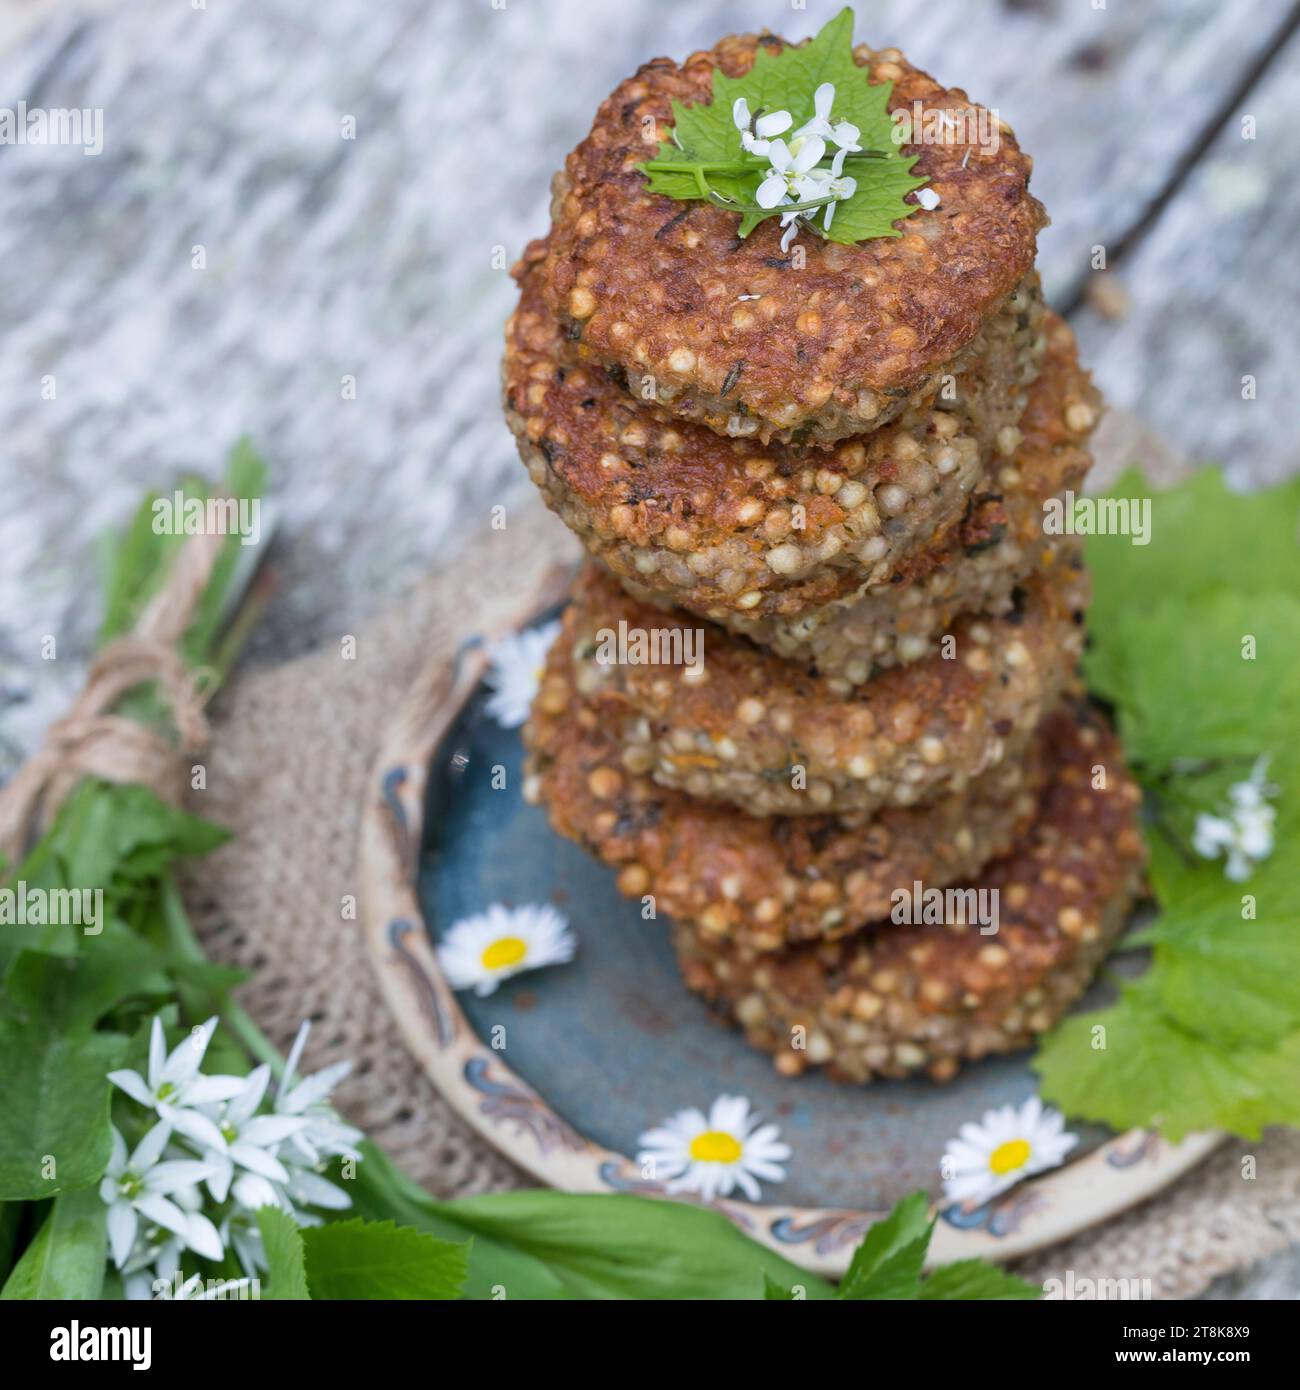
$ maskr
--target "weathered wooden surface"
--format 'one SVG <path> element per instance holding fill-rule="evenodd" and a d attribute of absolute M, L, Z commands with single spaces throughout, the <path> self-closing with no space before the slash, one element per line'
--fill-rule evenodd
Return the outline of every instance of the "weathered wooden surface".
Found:
<path fill-rule="evenodd" d="M 1300 469 L 1296 375 L 1300 364 L 1300 199 L 1295 142 L 1300 123 L 1300 35 L 1298 31 L 1243 100 L 1157 220 L 1118 258 L 1117 278 L 1134 303 L 1129 315 L 1110 322 L 1087 308 L 1073 318 L 1083 353 L 1112 404 L 1137 410 L 1157 432 L 1175 441 L 1191 459 L 1221 462 L 1237 487 L 1276 482 Z M 1255 121 L 1255 139 L 1243 139 L 1247 119 Z"/>
<path fill-rule="evenodd" d="M 3 90 L 48 104 L 103 106 L 107 147 L 97 159 L 70 150 L 0 149 L 0 304 L 8 340 L 0 365 L 0 471 L 9 504 L 0 518 L 0 673 L 9 706 L 2 734 L 22 744 L 72 680 L 71 662 L 31 664 L 41 636 L 58 634 L 63 656 L 84 653 L 95 621 L 83 586 L 93 535 L 123 516 L 140 489 L 182 467 L 210 469 L 231 438 L 247 430 L 274 461 L 281 505 L 283 590 L 257 650 L 276 657 L 350 628 L 385 594 L 526 487 L 496 405 L 497 342 L 513 292 L 492 251 L 511 257 L 545 223 L 547 179 L 616 78 L 653 53 L 684 53 L 725 31 L 767 23 L 797 36 L 818 26 L 839 0 L 812 0 L 806 12 L 744 0 L 701 6 L 690 0 L 530 0 L 387 3 L 223 0 L 200 10 L 165 0 L 81 7 L 44 1 L 50 16 L 0 59 Z M 1259 0 L 1247 16 L 1214 0 L 1152 0 L 1093 9 L 1090 0 L 893 0 L 863 9 L 858 31 L 876 43 L 899 42 L 919 62 L 1001 110 L 1037 157 L 1036 185 L 1056 218 L 1043 240 L 1043 269 L 1060 294 L 1078 282 L 1094 243 L 1119 246 L 1284 21 L 1284 0 Z M 1215 425 L 1203 383 L 1110 367 L 1101 341 L 1092 360 L 1115 397 L 1157 418 L 1194 454 Z M 1133 344 L 1170 322 L 1229 286 L 1132 279 L 1133 315 L 1117 332 Z M 1286 258 L 1270 254 L 1234 267 L 1231 295 L 1268 307 L 1295 293 Z M 1273 476 L 1288 466 L 1290 443 L 1276 436 L 1237 464 L 1246 476 Z M 1273 178 L 1277 247 L 1296 229 L 1295 192 Z M 1294 334 L 1274 340 L 1271 371 L 1283 374 Z M 55 378 L 57 400 L 39 398 L 44 375 Z M 205 247 L 207 269 L 192 269 L 193 247 Z M 356 400 L 341 398 L 345 376 L 356 377 Z M 342 139 L 344 117 L 355 117 L 356 139 Z"/>

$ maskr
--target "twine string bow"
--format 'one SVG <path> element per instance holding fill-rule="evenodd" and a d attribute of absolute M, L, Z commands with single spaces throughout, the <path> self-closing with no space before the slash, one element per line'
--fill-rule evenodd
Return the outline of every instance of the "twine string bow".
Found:
<path fill-rule="evenodd" d="M 0 792 L 0 850 L 12 866 L 25 854 L 29 837 L 43 820 L 49 820 L 76 784 L 85 777 L 145 785 L 171 804 L 179 804 L 185 787 L 181 753 L 193 753 L 207 744 L 208 732 L 201 677 L 187 668 L 175 646 L 187 630 L 226 539 L 222 534 L 197 534 L 186 539 L 164 584 L 144 609 L 131 632 L 108 643 L 91 663 L 84 686 L 66 715 L 50 726 L 41 745 Z M 175 740 L 111 710 L 127 692 L 151 682 L 166 702 L 176 733 Z"/>

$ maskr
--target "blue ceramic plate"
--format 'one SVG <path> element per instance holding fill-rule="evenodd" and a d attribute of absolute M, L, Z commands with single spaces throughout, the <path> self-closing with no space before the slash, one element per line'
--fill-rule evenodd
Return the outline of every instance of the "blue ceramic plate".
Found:
<path fill-rule="evenodd" d="M 779 1208 L 718 1203 L 748 1229 L 805 1263 L 834 1274 L 870 1219 L 918 1187 L 940 1197 L 939 1160 L 961 1124 L 998 1105 L 1022 1102 L 1037 1090 L 1027 1053 L 969 1065 L 950 1084 L 886 1080 L 861 1088 L 832 1083 L 816 1072 L 787 1079 L 682 985 L 668 941 L 666 922 L 642 921 L 639 905 L 619 895 L 611 871 L 549 829 L 544 811 L 523 802 L 520 731 L 502 729 L 484 711 L 482 647 L 473 643 L 441 689 L 422 682 L 390 743 L 365 841 L 370 936 L 385 989 L 419 1057 L 460 1110 L 516 1161 L 555 1186 L 659 1192 L 630 1161 L 641 1133 L 687 1105 L 705 1108 L 720 1094 L 741 1094 L 777 1125 L 793 1150 L 786 1181 L 763 1191 Z M 1172 1147 L 1142 1133 L 1122 1136 L 1074 1124 L 1081 1140 L 1066 1166 L 980 1209 L 943 1211 L 933 1257 L 1018 1253 L 1059 1238 L 1152 1193 L 1209 1151 L 1215 1136 L 1198 1136 Z M 575 961 L 518 976 L 487 997 L 449 993 L 437 970 L 432 945 L 450 925 L 493 904 L 551 903 L 567 916 L 580 942 Z M 1093 1007 L 1106 997 L 1101 985 L 1079 1007 Z"/>

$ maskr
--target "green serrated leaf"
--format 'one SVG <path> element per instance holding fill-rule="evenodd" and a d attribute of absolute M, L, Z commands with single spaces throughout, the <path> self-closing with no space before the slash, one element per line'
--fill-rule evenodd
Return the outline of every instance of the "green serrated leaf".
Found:
<path fill-rule="evenodd" d="M 1041 1288 L 980 1259 L 967 1259 L 938 1269 L 922 1282 L 918 1296 L 920 1300 L 941 1301 L 976 1300 L 984 1301 L 1029 1300 L 1041 1299 L 1043 1292 Z"/>
<path fill-rule="evenodd" d="M 468 1274 L 469 1243 L 454 1244 L 390 1221 L 376 1222 L 352 1218 L 303 1231 L 308 1284 L 315 1299 L 349 1300 L 360 1299 L 454 1300 L 460 1296 Z"/>
<path fill-rule="evenodd" d="M 272 1207 L 262 1207 L 256 1212 L 269 1270 L 261 1290 L 261 1299 L 277 1301 L 304 1301 L 311 1298 L 306 1271 L 303 1233 L 286 1213 Z"/>
<path fill-rule="evenodd" d="M 819 85 L 829 82 L 837 89 L 832 119 L 858 125 L 862 149 L 884 153 L 884 159 L 854 159 L 846 169 L 858 182 L 853 196 L 836 204 L 827 239 L 843 244 L 901 235 L 895 224 L 917 210 L 903 198 L 926 181 L 910 174 L 917 157 L 900 155 L 888 107 L 892 83 L 870 83 L 866 70 L 855 63 L 852 50 L 853 11 L 845 7 L 810 42 L 774 50 L 760 44 L 751 71 L 735 79 L 715 68 L 710 101 L 687 105 L 673 101 L 673 126 L 651 161 L 642 166 L 652 191 L 686 202 L 705 199 L 710 191 L 737 205 L 741 238 L 776 212 L 754 208 L 755 193 L 769 166 L 765 158 L 745 155 L 732 116 L 735 101 L 743 96 L 752 112 L 789 110 L 795 131 L 815 115 L 814 95 Z M 820 209 L 809 213 L 820 228 L 824 220 Z M 743 169 L 707 167 L 740 165 Z"/>
<path fill-rule="evenodd" d="M 917 1192 L 901 1200 L 888 1216 L 872 1225 L 854 1254 L 838 1292 L 839 1298 L 853 1300 L 883 1298 L 912 1297 L 914 1292 L 898 1292 L 909 1284 L 913 1291 L 919 1276 L 933 1228 L 929 1213 L 929 1200 L 925 1193 Z"/>
<path fill-rule="evenodd" d="M 1153 1126 L 1175 1141 L 1193 1131 L 1221 1127 L 1248 1138 L 1256 1138 L 1265 1124 L 1300 1124 L 1300 1029 L 1271 1048 L 1232 1048 L 1216 1044 L 1171 1022 L 1161 1010 L 1149 975 L 1109 1010 L 1067 1018 L 1044 1042 L 1033 1064 L 1042 1079 L 1042 1095 L 1074 1117 L 1104 1122 L 1118 1129 Z"/>

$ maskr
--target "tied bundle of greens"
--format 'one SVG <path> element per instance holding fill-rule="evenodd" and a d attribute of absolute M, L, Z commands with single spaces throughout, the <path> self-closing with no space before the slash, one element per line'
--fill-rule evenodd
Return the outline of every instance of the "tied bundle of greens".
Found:
<path fill-rule="evenodd" d="M 1070 1017 L 1046 1039 L 1036 1061 L 1044 1095 L 1074 1116 L 1103 1121 L 1118 1129 L 1152 1125 L 1174 1139 L 1194 1130 L 1221 1128 L 1252 1138 L 1267 1124 L 1300 1124 L 1300 630 L 1300 479 L 1250 496 L 1230 493 L 1216 470 L 1204 470 L 1173 490 L 1155 493 L 1138 472 L 1128 472 L 1108 496 L 1127 506 L 1150 506 L 1149 544 L 1132 544 L 1129 534 L 1092 535 L 1086 546 L 1095 589 L 1084 670 L 1092 691 L 1114 705 L 1125 752 L 1147 795 L 1151 887 L 1160 911 L 1156 922 L 1124 944 L 1152 948 L 1151 965 L 1107 1010 Z"/>
<path fill-rule="evenodd" d="M 630 1196 L 519 1192 L 439 1203 L 324 1104 L 338 1068 L 300 1080 L 230 995 L 243 975 L 205 961 L 174 880 L 177 860 L 210 852 L 228 838 L 222 830 L 163 801 L 142 786 L 85 780 L 64 801 L 48 830 L 5 880 L 41 900 L 55 893 L 103 895 L 92 922 L 33 920 L 0 929 L 0 1298 L 21 1299 L 122 1297 L 326 1299 L 831 1298 L 832 1286 L 752 1242 L 718 1212 L 699 1206 Z M 920 1276 L 932 1226 L 919 1193 L 868 1234 L 838 1295 L 850 1299 L 1035 1298 L 1039 1290 L 976 1260 Z M 256 612 L 257 602 L 234 606 L 247 578 L 247 549 L 230 536 L 179 644 L 184 660 L 214 683 L 226 672 Z M 111 555 L 103 640 L 125 634 L 166 581 L 183 536 L 156 531 L 151 496 Z M 260 497 L 265 470 L 243 444 L 233 453 L 223 491 L 232 499 Z M 294 1203 L 265 1203 L 268 1179 L 243 1164 L 274 1174 L 278 1133 L 302 1145 L 289 1177 Z M 168 710 L 153 688 L 140 687 L 123 698 L 116 711 L 165 730 Z M 202 1158 L 213 1127 L 234 1158 Z M 181 1263 L 173 1281 L 156 1278 L 167 1258 Z M 207 497 L 203 480 L 186 479 L 186 495 Z"/>

